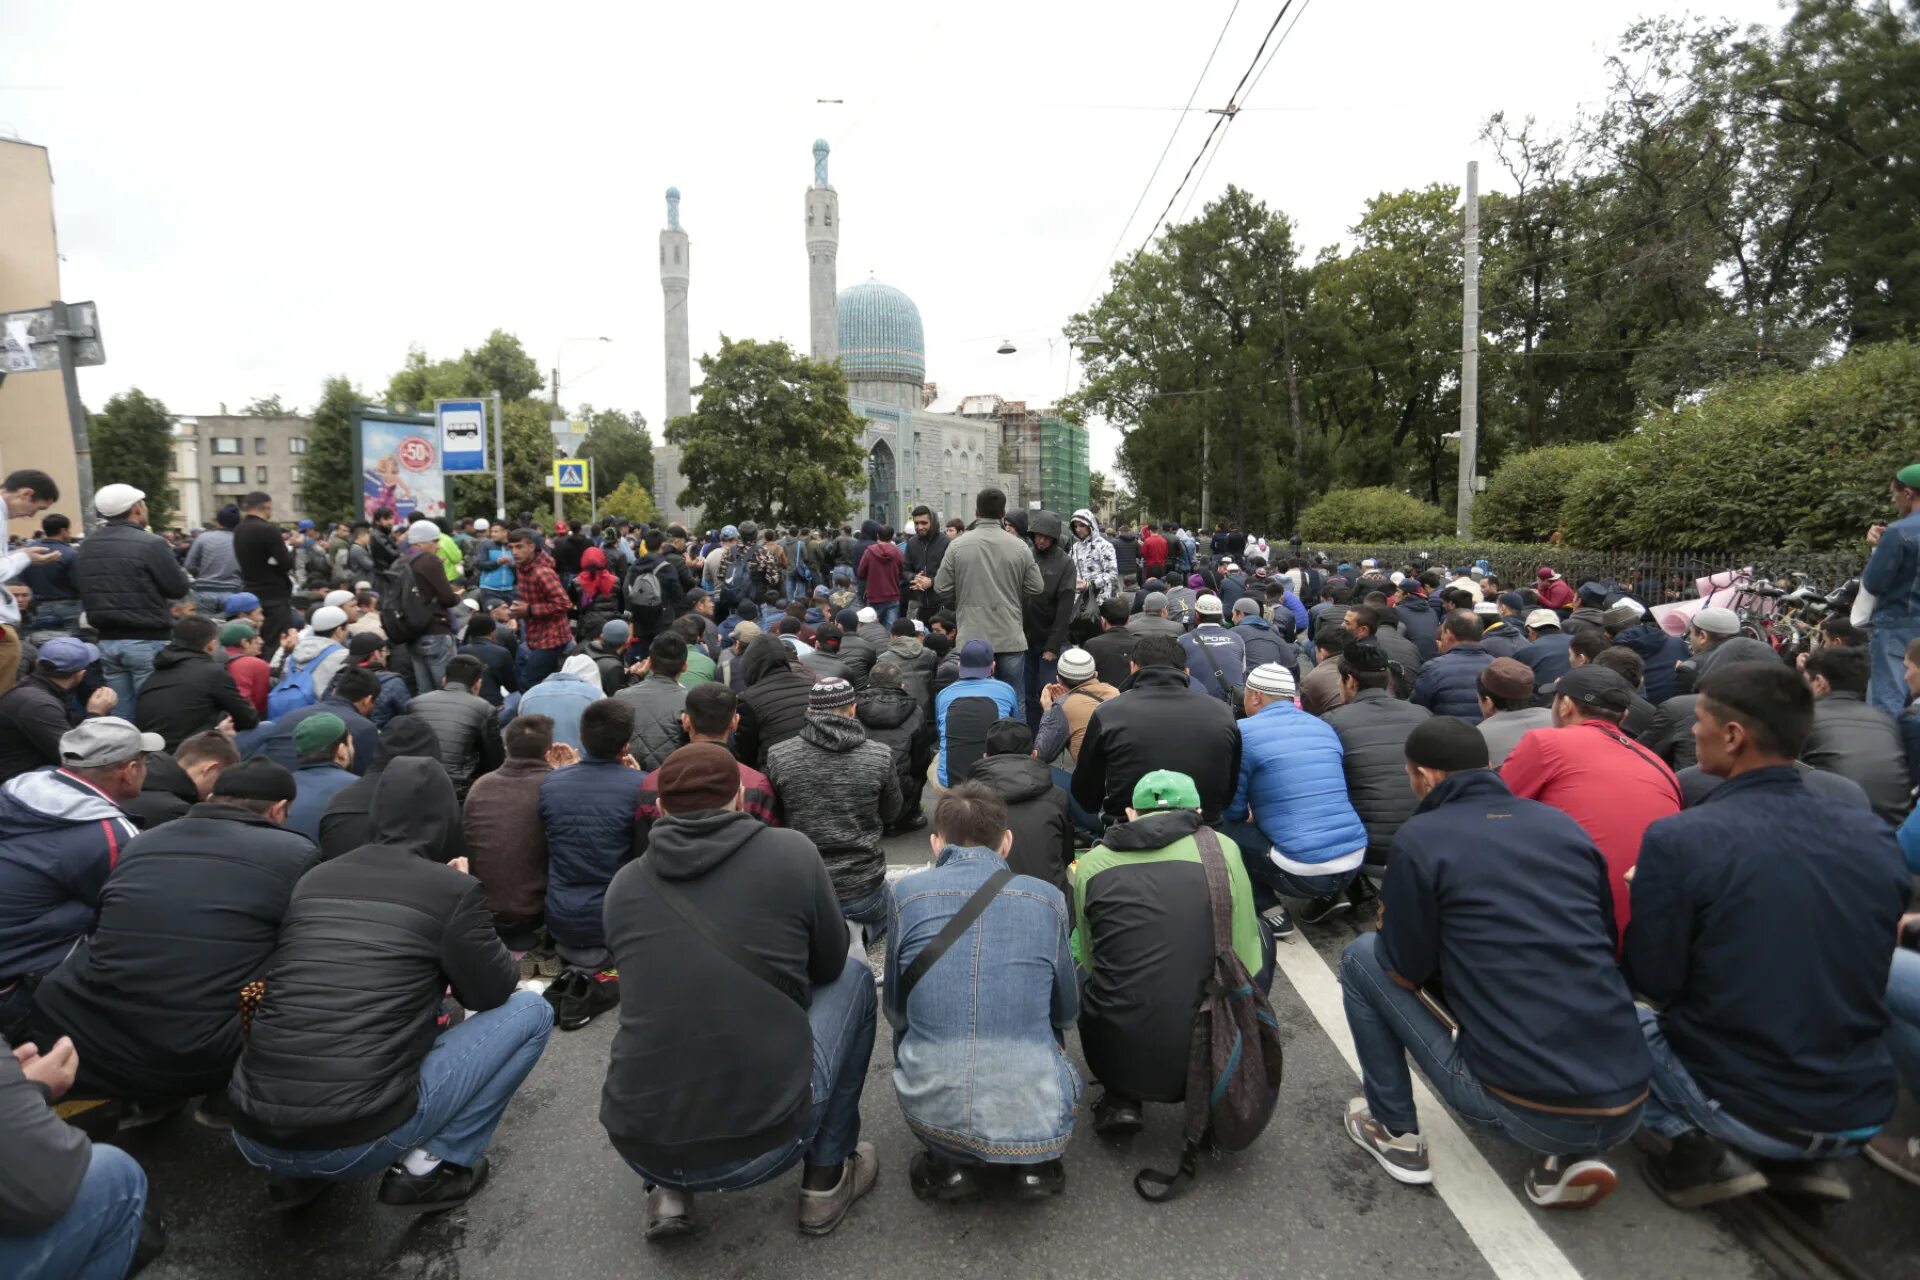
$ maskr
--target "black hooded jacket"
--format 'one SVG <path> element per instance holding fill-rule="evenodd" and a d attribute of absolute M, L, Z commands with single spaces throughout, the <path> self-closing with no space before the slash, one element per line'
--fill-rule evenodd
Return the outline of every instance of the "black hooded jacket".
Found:
<path fill-rule="evenodd" d="M 1006 755 L 985 756 L 974 763 L 968 780 L 989 786 L 1005 803 L 1013 842 L 1006 862 L 1015 873 L 1034 877 L 1058 887 L 1071 905 L 1073 897 L 1067 866 L 1073 859 L 1073 831 L 1068 795 L 1054 783 L 1050 767 L 1029 755 Z"/>
<path fill-rule="evenodd" d="M 170 644 L 155 654 L 153 674 L 140 686 L 135 722 L 141 730 L 160 734 L 170 752 L 191 735 L 214 727 L 223 717 L 231 716 L 236 730 L 253 729 L 261 720 L 253 704 L 240 694 L 228 670 L 209 653 Z"/>
<path fill-rule="evenodd" d="M 1072 777 L 1073 796 L 1090 812 L 1102 812 L 1109 824 L 1122 821 L 1137 781 L 1151 770 L 1166 769 L 1187 773 L 1196 782 L 1205 821 L 1217 822 L 1237 786 L 1241 754 L 1240 734 L 1226 703 L 1192 689 L 1184 670 L 1156 665 L 1139 670 L 1125 690 L 1093 710 Z"/>
<path fill-rule="evenodd" d="M 1063 545 L 1061 519 L 1055 512 L 1041 510 L 1033 513 L 1029 522 L 1030 534 L 1052 537 L 1053 545 L 1044 553 L 1035 548 L 1034 557 L 1042 578 L 1042 589 L 1039 594 L 1025 597 L 1023 603 L 1023 627 L 1029 648 L 1058 655 L 1067 647 L 1069 627 L 1074 616 L 1077 582 L 1074 563 Z"/>
<path fill-rule="evenodd" d="M 858 695 L 857 716 L 869 739 L 887 746 L 892 753 L 896 772 L 904 800 L 910 805 L 918 795 L 937 747 L 937 735 L 913 693 L 904 688 L 870 685 Z"/>
<path fill-rule="evenodd" d="M 604 909 L 605 935 L 617 968 L 648 977 L 624 991 L 599 1114 L 618 1153 L 652 1169 L 703 1168 L 764 1154 L 806 1132 L 811 1118 L 812 1035 L 805 1006 L 753 974 L 696 934 L 660 896 L 663 880 L 719 929 L 805 994 L 850 972 L 847 929 L 828 873 L 812 842 L 797 832 L 770 827 L 741 812 L 711 810 L 664 817 L 654 824 L 646 856 L 621 868 L 607 888 Z"/>
<path fill-rule="evenodd" d="M 740 723 L 735 738 L 735 756 L 743 763 L 764 771 L 770 746 L 796 735 L 804 725 L 813 678 L 797 667 L 790 649 L 774 637 L 764 635 L 754 640 L 739 658 L 746 687 L 739 704 Z"/>
<path fill-rule="evenodd" d="M 320 859 L 332 859 L 374 840 L 372 816 L 375 792 L 381 776 L 395 759 L 403 757 L 421 758 L 438 764 L 438 739 L 427 721 L 415 715 L 405 714 L 393 718 L 381 733 L 376 751 L 365 775 L 335 794 L 329 801 L 320 826 Z M 438 848 L 427 855 L 444 863 L 468 853 L 461 822 L 455 820 Z"/>
<path fill-rule="evenodd" d="M 375 841 L 313 868 L 294 889 L 265 978 L 266 991 L 229 1088 L 237 1131 L 265 1144 L 297 1150 L 326 1150 L 355 1145 L 386 1135 L 415 1114 L 420 1064 L 436 1042 L 439 1005 L 448 985 L 463 1008 L 480 1013 L 500 1006 L 515 992 L 519 966 L 501 943 L 479 881 L 429 856 L 459 823 L 452 786 L 436 761 L 404 756 L 391 762 L 376 785 L 371 817 Z"/>
<path fill-rule="evenodd" d="M 144 831 L 183 816 L 200 800 L 197 787 L 172 756 L 163 752 L 147 753 L 147 775 L 141 791 L 134 800 L 120 804 L 123 811 Z"/>

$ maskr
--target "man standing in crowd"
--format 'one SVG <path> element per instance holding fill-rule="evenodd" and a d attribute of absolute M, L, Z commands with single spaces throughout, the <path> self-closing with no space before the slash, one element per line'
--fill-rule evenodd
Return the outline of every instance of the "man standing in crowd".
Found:
<path fill-rule="evenodd" d="M 1013 840 L 1002 801 L 989 787 L 969 781 L 944 794 L 936 807 L 931 841 L 934 865 L 895 884 L 889 905 L 884 1009 L 895 1034 L 894 1086 L 903 1114 L 924 1148 L 910 1161 L 909 1184 L 917 1198 L 953 1201 L 976 1197 L 981 1166 L 1010 1167 L 1017 1197 L 1041 1199 L 1064 1190 L 1063 1155 L 1072 1134 L 1082 1082 L 1058 1044 L 1079 1016 L 1077 971 L 1072 958 L 1066 901 L 1059 887 L 1008 867 Z M 964 931 L 947 936 L 957 921 Z"/>
<path fill-rule="evenodd" d="M 393 761 L 379 783 L 372 812 L 376 842 L 314 867 L 296 886 L 263 980 L 266 988 L 229 1087 L 236 1145 L 248 1162 L 276 1176 L 269 1200 L 279 1209 L 310 1203 L 334 1184 L 383 1172 L 379 1201 L 412 1212 L 433 1212 L 461 1205 L 485 1183 L 490 1168 L 484 1152 L 511 1099 L 544 1050 L 554 1015 L 538 994 L 515 991 L 519 968 L 495 932 L 481 886 L 461 868 L 432 858 L 459 815 L 450 784 L 436 762 L 409 757 Z M 434 1036 L 434 1017 L 448 989 L 468 1015 L 458 1024 Z"/>
<path fill-rule="evenodd" d="M 192 582 L 198 612 L 210 617 L 223 615 L 226 598 L 244 587 L 240 567 L 234 548 L 235 531 L 242 519 L 238 506 L 229 504 L 220 508 L 215 517 L 216 525 L 196 535 L 182 566 Z"/>
<path fill-rule="evenodd" d="M 1903 658 L 1907 645 L 1920 636 L 1920 462 L 1901 468 L 1891 482 L 1890 493 L 1898 517 L 1891 525 L 1875 524 L 1867 530 L 1866 540 L 1872 551 L 1861 577 L 1861 590 L 1873 596 L 1872 621 L 1870 702 L 1891 715 L 1900 715 L 1908 698 L 1903 674 Z"/>
<path fill-rule="evenodd" d="M 1027 543 L 1003 528 L 1007 498 L 998 488 L 985 488 L 976 495 L 975 518 L 967 531 L 947 548 L 934 583 L 941 600 L 953 604 L 959 624 L 957 644 L 964 647 L 970 640 L 983 639 L 991 646 L 997 676 L 1015 690 L 1024 688 L 1024 668 L 1027 645 L 1023 621 L 1025 600 L 1043 591 L 1042 574 Z"/>
<path fill-rule="evenodd" d="M 522 653 L 523 668 L 519 674 L 520 688 L 529 690 L 553 672 L 559 670 L 573 641 L 569 617 L 571 604 L 550 555 L 537 547 L 533 531 L 520 527 L 509 536 L 509 548 L 515 562 L 519 597 L 509 609 L 513 619 L 524 621 L 525 643 Z"/>
<path fill-rule="evenodd" d="M 19 550 L 28 557 L 26 567 L 17 573 L 17 580 L 32 591 L 33 617 L 30 629 L 35 634 L 50 631 L 71 633 L 78 625 L 83 607 L 74 574 L 78 552 L 73 543 L 72 521 L 64 514 L 50 513 L 41 518 L 41 536 Z M 52 552 L 53 559 L 32 555 L 36 551 Z M 0 582 L 5 580 L 4 572 L 0 572 Z M 6 659 L 0 653 L 0 666 Z"/>
<path fill-rule="evenodd" d="M 1829 1199 L 1847 1199 L 1847 1184 L 1833 1162 L 1856 1152 L 1892 1115 L 1899 1087 L 1886 1041 L 1888 972 L 1911 881 L 1892 832 L 1878 817 L 1807 787 L 1796 765 L 1816 716 L 1812 693 L 1801 679 L 1781 664 L 1741 663 L 1715 670 L 1701 683 L 1695 732 L 1701 769 L 1726 779 L 1701 805 L 1648 827 L 1632 883 L 1633 919 L 1626 932 L 1622 964 L 1631 987 L 1659 1005 L 1638 1010 L 1654 1067 L 1645 1126 L 1670 1146 L 1647 1163 L 1654 1190 L 1675 1207 L 1695 1207 L 1765 1189 Z"/>
<path fill-rule="evenodd" d="M 424 517 L 407 526 L 407 546 L 396 566 L 395 597 L 406 591 L 416 591 L 427 607 L 423 628 L 405 642 L 411 661 L 416 693 L 429 693 L 442 687 L 448 663 L 457 649 L 448 612 L 461 602 L 450 583 L 439 549 L 440 530 Z"/>
<path fill-rule="evenodd" d="M 233 552 L 239 568 L 241 586 L 258 600 L 265 617 L 259 628 L 264 646 L 277 648 L 284 633 L 292 627 L 291 595 L 295 558 L 278 526 L 272 523 L 272 500 L 269 494 L 257 490 L 244 496 L 240 504 L 242 516 L 233 534 Z"/>
<path fill-rule="evenodd" d="M 1437 716 L 1417 728 L 1406 742 L 1406 771 L 1420 805 L 1393 841 L 1392 871 L 1382 883 L 1382 926 L 1349 944 L 1339 965 L 1347 1018 L 1361 1067 L 1364 1096 L 1349 1101 L 1344 1122 L 1349 1137 L 1401 1183 L 1424 1185 L 1434 1180 L 1411 1089 L 1409 1055 L 1441 1099 L 1475 1129 L 1492 1132 L 1538 1154 L 1523 1183 L 1530 1201 L 1542 1207 L 1587 1208 L 1613 1191 L 1618 1177 L 1599 1154 L 1627 1139 L 1639 1125 L 1651 1067 L 1636 1028 L 1633 1000 L 1614 960 L 1615 933 L 1606 865 L 1588 837 L 1564 813 L 1514 796 L 1489 768 L 1485 738 L 1458 717 Z"/>
<path fill-rule="evenodd" d="M 803 1163 L 798 1219 L 805 1234 L 829 1234 L 878 1179 L 873 1146 L 859 1141 L 859 1106 L 876 1030 L 875 982 L 864 958 L 848 955 L 848 932 L 831 879 L 813 844 L 799 833 L 771 828 L 742 812 L 740 777 L 734 758 L 716 744 L 696 743 L 677 750 L 654 775 L 662 817 L 652 828 L 646 856 L 619 871 L 606 895 L 605 920 L 614 965 L 648 977 L 621 1006 L 599 1116 L 616 1150 L 644 1181 L 648 1240 L 692 1231 L 695 1193 L 755 1187 Z"/>
<path fill-rule="evenodd" d="M 1061 524 L 1058 514 L 1043 510 L 1033 513 L 1029 529 L 1035 563 L 1041 575 L 1041 590 L 1024 598 L 1023 615 L 1026 649 L 1023 670 L 1024 685 L 1015 689 L 1023 695 L 1027 723 L 1036 730 L 1042 716 L 1041 690 L 1055 681 L 1058 656 L 1067 648 L 1075 606 L 1075 570 L 1069 554 L 1060 546 Z"/>
<path fill-rule="evenodd" d="M 171 637 L 173 622 L 172 602 L 190 596 L 192 584 L 164 539 L 146 530 L 148 511 L 144 492 L 130 485 L 110 483 L 95 494 L 95 509 L 106 521 L 84 539 L 76 559 L 76 575 L 89 625 L 98 633 L 103 677 L 117 695 L 117 710 L 129 719 L 135 714 L 138 689 L 152 673 L 154 658 Z M 6 687 L 14 679 L 6 650 L 0 648 L 0 666 L 7 666 Z M 10 660 L 17 665 L 16 651 Z"/>

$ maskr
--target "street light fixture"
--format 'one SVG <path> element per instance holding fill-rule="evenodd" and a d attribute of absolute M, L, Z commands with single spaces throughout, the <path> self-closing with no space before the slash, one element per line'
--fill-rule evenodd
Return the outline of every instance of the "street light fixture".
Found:
<path fill-rule="evenodd" d="M 1018 350 L 1009 338 L 1003 338 L 1001 345 L 997 349 L 997 353 L 1004 355 L 1013 354 Z"/>

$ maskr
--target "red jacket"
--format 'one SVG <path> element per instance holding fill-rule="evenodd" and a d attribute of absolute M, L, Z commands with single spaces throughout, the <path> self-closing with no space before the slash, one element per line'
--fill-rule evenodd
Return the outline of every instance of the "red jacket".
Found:
<path fill-rule="evenodd" d="M 227 671 L 241 695 L 264 716 L 267 708 L 267 701 L 273 682 L 269 664 L 259 657 L 247 655 L 237 648 L 228 648 Z"/>
<path fill-rule="evenodd" d="M 1674 774 L 1658 757 L 1604 721 L 1590 720 L 1558 729 L 1537 729 L 1525 734 L 1497 771 L 1515 796 L 1542 802 L 1567 813 L 1585 830 L 1605 858 L 1613 894 L 1616 929 L 1623 938 L 1630 910 L 1629 886 L 1623 877 L 1636 864 L 1645 830 L 1655 820 L 1679 813 L 1683 795 Z"/>
<path fill-rule="evenodd" d="M 1576 593 L 1561 578 L 1538 582 L 1536 590 L 1541 607 L 1558 610 L 1573 607 L 1577 601 Z"/>
<path fill-rule="evenodd" d="M 899 548 L 891 542 L 879 541 L 869 547 L 862 557 L 856 572 L 863 585 L 867 605 L 897 604 L 901 596 L 901 583 L 904 558 Z"/>
<path fill-rule="evenodd" d="M 1141 542 L 1141 556 L 1143 564 L 1151 568 L 1163 568 L 1167 562 L 1169 549 L 1166 539 L 1156 531 L 1146 536 Z"/>

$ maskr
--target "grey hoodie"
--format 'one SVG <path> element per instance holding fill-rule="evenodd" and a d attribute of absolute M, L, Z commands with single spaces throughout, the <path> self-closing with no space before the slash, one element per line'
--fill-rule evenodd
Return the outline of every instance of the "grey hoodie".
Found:
<path fill-rule="evenodd" d="M 859 720 L 832 713 L 810 710 L 798 735 L 776 743 L 768 752 L 766 770 L 787 826 L 808 836 L 820 851 L 842 903 L 870 895 L 884 885 L 885 856 L 880 844 L 884 827 L 899 815 L 901 792 L 891 750 L 883 744 L 869 740 Z"/>

